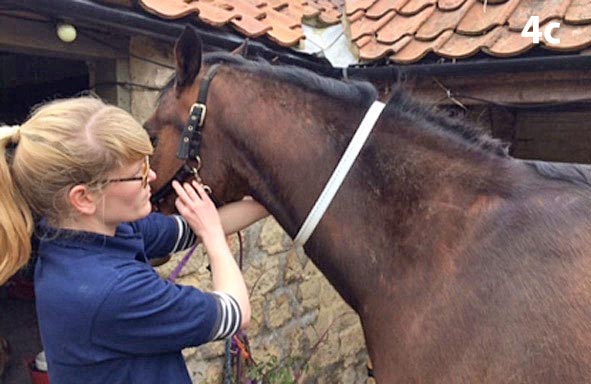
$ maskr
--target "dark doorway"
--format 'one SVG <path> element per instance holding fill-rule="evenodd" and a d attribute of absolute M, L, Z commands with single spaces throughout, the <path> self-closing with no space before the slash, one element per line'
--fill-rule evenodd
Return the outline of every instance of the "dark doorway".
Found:
<path fill-rule="evenodd" d="M 77 95 L 89 88 L 89 73 L 87 64 L 83 61 L 71 60 L 38 56 L 9 53 L 0 51 L 0 122 L 9 125 L 22 123 L 26 119 L 31 107 L 45 101 Z"/>

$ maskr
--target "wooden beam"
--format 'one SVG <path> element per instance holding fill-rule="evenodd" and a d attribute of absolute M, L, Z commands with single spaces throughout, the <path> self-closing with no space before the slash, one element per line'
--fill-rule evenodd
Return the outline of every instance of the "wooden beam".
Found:
<path fill-rule="evenodd" d="M 451 104 L 455 102 L 448 97 L 448 92 L 464 105 L 485 104 L 495 103 L 502 104 L 541 104 L 571 102 L 583 100 L 591 104 L 591 73 L 580 71 L 558 71 L 554 72 L 510 73 L 500 73 L 489 75 L 485 74 L 465 76 L 442 76 L 410 80 L 406 85 L 416 97 L 425 101 L 446 104 Z"/>
<path fill-rule="evenodd" d="M 36 55 L 77 59 L 126 59 L 128 55 L 128 37 L 123 37 L 111 40 L 108 45 L 102 44 L 84 35 L 79 30 L 75 41 L 71 43 L 64 43 L 57 37 L 54 24 L 40 21 L 27 20 L 4 16 L 0 16 L 0 50 Z"/>

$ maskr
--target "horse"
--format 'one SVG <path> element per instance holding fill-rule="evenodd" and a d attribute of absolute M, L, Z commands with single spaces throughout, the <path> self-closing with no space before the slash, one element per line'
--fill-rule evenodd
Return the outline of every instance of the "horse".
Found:
<path fill-rule="evenodd" d="M 589 166 L 521 160 L 509 156 L 506 145 L 467 122 L 418 102 L 401 86 L 395 87 L 380 117 L 318 225 L 303 247 L 307 255 L 359 316 L 377 383 L 591 383 L 591 172 Z M 152 187 L 158 189 L 188 164 L 222 201 L 235 201 L 248 194 L 265 206 L 289 236 L 294 237 L 317 199 L 366 112 L 379 94 L 370 83 L 325 78 L 301 68 L 266 64 L 226 53 L 202 53 L 201 42 L 195 30 L 187 28 L 175 43 L 176 72 L 160 94 L 155 111 L 144 125 L 156 144 L 152 164 L 160 177 Z M 177 159 L 174 154 L 195 104 L 207 70 L 216 65 L 216 76 L 208 79 L 206 113 L 200 135 L 199 161 Z M 165 211 L 174 197 L 159 196 Z"/>

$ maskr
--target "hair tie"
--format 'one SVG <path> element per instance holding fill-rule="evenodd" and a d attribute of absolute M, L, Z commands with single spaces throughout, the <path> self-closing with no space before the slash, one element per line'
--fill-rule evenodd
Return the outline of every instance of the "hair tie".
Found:
<path fill-rule="evenodd" d="M 10 138 L 10 142 L 15 145 L 19 143 L 20 139 L 20 125 L 16 125 L 12 126 L 7 126 L 2 128 L 2 130 L 6 130 L 6 135 L 2 135 L 2 136 Z"/>

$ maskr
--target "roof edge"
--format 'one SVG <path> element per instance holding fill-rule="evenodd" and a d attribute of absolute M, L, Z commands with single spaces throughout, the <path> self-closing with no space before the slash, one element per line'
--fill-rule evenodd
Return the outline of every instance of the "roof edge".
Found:
<path fill-rule="evenodd" d="M 351 77 L 375 81 L 398 78 L 401 74 L 415 76 L 452 75 L 463 75 L 481 73 L 585 70 L 591 70 L 591 55 L 581 54 L 484 60 L 445 63 L 374 66 L 362 67 L 334 68 L 326 62 L 312 56 L 298 53 L 289 49 L 278 47 L 271 47 L 264 43 L 264 38 L 256 41 L 249 40 L 249 51 L 270 61 L 278 60 L 283 63 L 306 68 L 319 74 L 336 78 Z M 196 28 L 206 45 L 232 50 L 245 41 L 244 37 L 222 30 L 207 30 L 186 19 L 182 21 L 165 21 L 150 15 L 143 15 L 132 10 L 114 8 L 86 0 L 4 0 L 3 5 L 43 14 L 59 20 L 79 21 L 89 25 L 94 25 L 127 34 L 137 34 L 169 42 L 175 41 L 189 22 Z"/>

